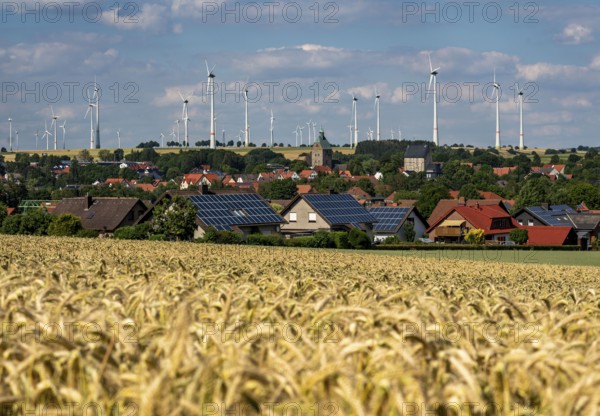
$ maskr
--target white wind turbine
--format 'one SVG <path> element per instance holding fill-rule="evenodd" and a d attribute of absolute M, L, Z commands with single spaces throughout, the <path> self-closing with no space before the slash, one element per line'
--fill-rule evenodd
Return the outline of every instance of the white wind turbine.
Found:
<path fill-rule="evenodd" d="M 46 150 L 49 150 L 49 136 L 53 136 L 52 135 L 48 130 L 47 123 L 45 120 L 45 131 L 43 137 L 42 135 L 42 140 L 45 136 L 46 140 Z"/>
<path fill-rule="evenodd" d="M 353 126 L 351 125 L 346 126 L 349 128 L 349 139 L 350 147 L 352 147 L 353 139 Z"/>
<path fill-rule="evenodd" d="M 298 126 L 292 133 L 296 134 L 295 135 L 295 147 L 298 147 L 298 135 L 299 137 Z"/>
<path fill-rule="evenodd" d="M 118 130 L 116 131 L 118 142 L 118 148 L 121 149 L 121 145 L 120 130 Z"/>
<path fill-rule="evenodd" d="M 430 72 L 429 91 L 431 91 L 432 83 L 434 88 L 433 91 L 434 111 L 433 118 L 433 141 L 436 146 L 440 145 L 439 144 L 438 127 L 437 102 L 437 76 L 439 72 L 440 67 L 434 69 L 432 63 L 431 58 L 429 53 L 428 55 L 430 68 Z"/>
<path fill-rule="evenodd" d="M 171 133 L 170 136 L 172 140 L 172 142 L 175 142 L 176 135 L 175 130 L 175 128 L 173 128 Z"/>
<path fill-rule="evenodd" d="M 161 132 L 160 136 L 161 142 L 161 148 L 164 148 L 164 139 L 165 135 Z"/>
<path fill-rule="evenodd" d="M 179 96 L 180 96 L 183 103 L 182 112 L 182 118 L 184 126 L 184 142 L 186 147 L 189 147 L 188 124 L 190 120 L 188 116 L 188 106 L 189 100 L 193 95 L 193 93 L 188 96 L 184 97 L 181 93 L 182 92 L 178 92 Z M 179 122 L 177 119 L 177 123 L 179 127 Z"/>
<path fill-rule="evenodd" d="M 373 132 L 374 132 L 371 128 L 370 126 L 368 132 L 367 137 L 369 141 L 372 141 L 373 139 Z"/>
<path fill-rule="evenodd" d="M 214 150 L 216 146 L 215 127 L 215 101 L 214 80 L 215 76 L 213 72 L 215 67 L 215 65 L 210 69 L 207 60 L 205 60 L 206 67 L 207 71 L 208 82 L 207 91 L 210 96 L 210 148 Z"/>
<path fill-rule="evenodd" d="M 356 148 L 358 144 L 358 129 L 357 108 L 357 104 L 358 100 L 356 96 L 352 95 L 353 101 L 352 109 L 354 121 L 354 146 L 352 147 Z"/>
<path fill-rule="evenodd" d="M 90 117 L 90 149 L 94 149 L 95 147 L 94 133 L 93 118 L 93 109 L 96 105 L 97 104 L 92 104 L 90 99 L 88 99 L 88 107 L 84 116 L 84 120 L 88 115 L 89 113 Z"/>
<path fill-rule="evenodd" d="M 19 131 L 17 130 L 15 131 L 16 141 L 16 149 L 18 152 L 19 148 Z"/>
<path fill-rule="evenodd" d="M 391 134 L 391 140 L 394 140 L 394 130 L 392 129 L 390 130 Z"/>
<path fill-rule="evenodd" d="M 313 145 L 316 142 L 317 138 L 317 133 L 316 129 L 317 123 L 313 122 L 312 124 L 313 130 Z"/>
<path fill-rule="evenodd" d="M 493 83 L 494 93 L 496 97 L 496 140 L 495 147 L 500 149 L 501 145 L 500 126 L 499 111 L 500 89 L 500 85 L 496 80 L 496 72 L 494 68 L 494 79 Z"/>
<path fill-rule="evenodd" d="M 39 134 L 39 130 L 36 130 L 35 137 L 36 141 L 34 142 L 36 143 L 35 145 L 36 151 L 38 148 Z"/>
<path fill-rule="evenodd" d="M 274 122 L 275 120 L 272 109 L 271 111 L 270 122 L 270 141 L 271 147 L 273 147 L 274 141 Z"/>
<path fill-rule="evenodd" d="M 380 141 L 381 137 L 380 130 L 380 99 L 381 95 L 377 92 L 377 88 L 375 85 L 375 100 L 376 120 L 376 141 Z"/>
<path fill-rule="evenodd" d="M 520 125 L 519 147 L 521 151 L 524 149 L 524 138 L 523 117 L 523 101 L 524 91 L 519 88 L 519 84 L 516 85 L 517 89 L 519 98 L 519 103 Z"/>
<path fill-rule="evenodd" d="M 248 102 L 248 81 L 246 81 L 246 85 L 244 85 L 244 88 L 242 92 L 244 98 L 245 104 L 245 128 L 244 137 L 245 135 L 244 143 L 244 147 L 249 147 L 250 141 L 250 128 L 249 123 Z"/>
<path fill-rule="evenodd" d="M 300 146 L 302 146 L 303 142 L 303 129 L 306 127 L 302 127 L 299 125 L 296 127 L 299 129 L 300 133 Z"/>
<path fill-rule="evenodd" d="M 63 132 L 62 135 L 63 149 L 66 149 L 66 120 L 64 120 L 62 125 L 60 125 L 60 129 L 61 128 Z"/>
<path fill-rule="evenodd" d="M 12 146 L 12 123 L 13 119 L 9 117 L 8 119 L 9 125 L 9 151 L 13 152 L 12 151 L 13 149 Z"/>
<path fill-rule="evenodd" d="M 101 148 L 100 135 L 100 89 L 96 83 L 96 81 L 94 81 L 94 96 L 96 100 L 95 107 L 96 105 L 96 127 L 95 146 L 96 150 Z"/>
<path fill-rule="evenodd" d="M 312 145 L 311 144 L 311 133 L 312 119 L 308 121 L 310 122 L 306 122 L 306 123 L 308 127 L 308 146 Z"/>
<path fill-rule="evenodd" d="M 177 142 L 179 146 L 181 144 L 180 139 L 180 120 L 178 119 L 174 121 L 177 125 Z"/>
<path fill-rule="evenodd" d="M 52 106 L 50 106 L 51 111 L 52 115 L 52 118 L 51 129 L 53 125 L 54 127 L 54 150 L 57 150 L 57 140 L 58 142 L 57 135 L 57 119 L 60 117 L 56 115 L 55 116 Z"/>

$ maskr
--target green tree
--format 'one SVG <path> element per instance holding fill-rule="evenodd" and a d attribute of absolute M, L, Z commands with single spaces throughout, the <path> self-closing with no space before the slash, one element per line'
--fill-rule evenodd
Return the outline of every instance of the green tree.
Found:
<path fill-rule="evenodd" d="M 482 229 L 472 229 L 467 232 L 467 233 L 464 238 L 467 243 L 474 245 L 480 245 L 484 244 L 485 240 L 485 231 Z"/>
<path fill-rule="evenodd" d="M 83 149 L 78 153 L 77 158 L 79 161 L 92 162 L 94 159 L 88 149 Z"/>
<path fill-rule="evenodd" d="M 549 202 L 551 191 L 551 184 L 548 178 L 544 176 L 531 176 L 525 183 L 519 192 L 516 199 L 515 208 L 519 208 L 527 206 L 534 206 Z"/>
<path fill-rule="evenodd" d="M 107 149 L 101 149 L 98 153 L 98 157 L 103 161 L 113 161 L 115 156 L 114 153 Z"/>
<path fill-rule="evenodd" d="M 407 220 L 404 226 L 404 231 L 405 237 L 407 242 L 414 242 L 415 240 L 416 235 L 414 227 L 414 223 Z"/>
<path fill-rule="evenodd" d="M 51 221 L 51 217 L 45 209 L 40 208 L 38 209 L 30 210 L 22 215 L 20 229 L 20 234 L 31 235 L 46 235 L 48 227 Z"/>
<path fill-rule="evenodd" d="M 21 228 L 22 214 L 17 214 L 6 217 L 3 222 L 0 231 L 4 234 L 16 235 L 20 233 Z"/>
<path fill-rule="evenodd" d="M 555 154 L 550 159 L 550 163 L 552 164 L 556 164 L 560 163 L 560 159 L 559 155 Z"/>
<path fill-rule="evenodd" d="M 464 185 L 463 185 L 458 195 L 459 197 L 463 197 L 468 200 L 475 199 L 479 199 L 482 197 L 481 196 L 475 185 L 468 183 Z"/>
<path fill-rule="evenodd" d="M 430 216 L 433 210 L 438 203 L 442 199 L 449 199 L 450 195 L 448 189 L 444 186 L 435 182 L 428 182 L 421 188 L 419 197 L 416 205 L 419 211 L 426 218 Z"/>
<path fill-rule="evenodd" d="M 193 203 L 188 199 L 176 195 L 170 202 L 166 197 L 162 203 L 155 207 L 153 216 L 152 227 L 155 234 L 163 234 L 168 240 L 190 240 L 193 236 L 196 229 L 196 220 L 197 210 Z"/>
<path fill-rule="evenodd" d="M 353 249 L 368 249 L 371 245 L 371 241 L 366 233 L 356 228 L 352 228 L 348 235 L 348 241 L 350 245 Z"/>
<path fill-rule="evenodd" d="M 0 227 L 1 227 L 4 220 L 8 215 L 7 206 L 4 204 L 0 202 Z"/>
<path fill-rule="evenodd" d="M 296 184 L 293 180 L 289 179 L 283 180 L 273 180 L 275 181 L 261 183 L 259 188 L 259 192 L 264 198 L 273 200 L 271 199 L 285 200 L 294 198 L 297 192 Z"/>
<path fill-rule="evenodd" d="M 526 229 L 521 229 L 517 228 L 510 231 L 509 235 L 510 239 L 514 242 L 519 245 L 525 244 L 528 240 L 528 230 Z"/>
<path fill-rule="evenodd" d="M 589 183 L 574 181 L 569 181 L 567 184 L 556 192 L 556 196 L 553 198 L 553 202 L 557 203 L 573 205 L 574 206 L 584 201 L 590 209 L 600 209 L 600 188 Z"/>
<path fill-rule="evenodd" d="M 70 214 L 62 214 L 53 217 L 48 227 L 48 235 L 53 236 L 73 236 L 77 234 L 82 228 L 81 222 L 80 218 L 74 215 Z"/>

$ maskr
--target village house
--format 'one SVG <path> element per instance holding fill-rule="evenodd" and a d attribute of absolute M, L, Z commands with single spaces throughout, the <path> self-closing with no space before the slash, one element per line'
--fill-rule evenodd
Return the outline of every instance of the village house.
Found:
<path fill-rule="evenodd" d="M 57 204 L 52 215 L 71 214 L 80 218 L 83 228 L 97 231 L 102 234 L 110 234 L 120 227 L 134 225 L 147 209 L 146 205 L 139 198 L 99 197 L 85 196 L 87 197 L 69 198 L 65 198 Z"/>
<path fill-rule="evenodd" d="M 376 218 L 357 202 L 352 195 L 332 193 L 328 194 L 298 194 L 281 213 L 286 222 L 281 228 L 282 234 L 287 236 L 304 235 L 310 235 L 320 230 L 329 231 L 347 231 L 355 227 L 366 232 L 372 238 L 373 223 L 377 222 Z"/>
<path fill-rule="evenodd" d="M 467 232 L 472 229 L 483 229 L 486 242 L 504 243 L 510 241 L 509 234 L 512 230 L 519 227 L 515 219 L 511 217 L 502 203 L 493 205 L 483 205 L 477 204 L 470 206 L 461 205 L 453 207 L 433 223 L 430 222 L 430 226 L 427 230 L 430 239 L 436 241 L 452 243 L 462 243 Z"/>
<path fill-rule="evenodd" d="M 410 223 L 415 233 L 415 239 L 422 238 L 428 226 L 427 222 L 421 215 L 415 207 L 382 206 L 380 207 L 373 207 L 368 211 L 379 221 L 373 225 L 374 242 L 381 242 L 389 237 L 396 236 L 402 241 L 407 241 L 405 230 L 406 225 Z"/>

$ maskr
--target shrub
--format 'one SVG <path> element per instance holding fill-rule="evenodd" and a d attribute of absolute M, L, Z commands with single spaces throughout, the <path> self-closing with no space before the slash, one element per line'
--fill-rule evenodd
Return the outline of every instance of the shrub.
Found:
<path fill-rule="evenodd" d="M 250 245 L 274 246 L 280 246 L 284 245 L 284 241 L 280 236 L 276 235 L 271 235 L 253 234 L 246 237 L 246 243 Z"/>
<path fill-rule="evenodd" d="M 5 218 L 2 224 L 1 231 L 3 234 L 7 234 L 14 235 L 19 234 L 21 229 L 22 215 L 17 213 L 16 215 L 8 216 Z"/>
<path fill-rule="evenodd" d="M 526 229 L 513 229 L 509 234 L 510 239 L 517 244 L 521 245 L 526 243 L 528 240 L 528 230 Z"/>
<path fill-rule="evenodd" d="M 155 235 L 151 235 L 149 238 L 150 241 L 166 241 L 166 238 L 164 234 L 153 234 Z"/>
<path fill-rule="evenodd" d="M 82 229 L 81 221 L 78 217 L 71 214 L 60 214 L 60 215 L 53 217 L 48 227 L 48 235 L 55 236 L 72 236 L 76 235 L 78 231 Z"/>
<path fill-rule="evenodd" d="M 319 231 L 313 235 L 314 242 L 314 246 L 312 247 L 319 248 L 331 248 L 335 247 L 335 243 L 330 233 L 325 231 Z"/>
<path fill-rule="evenodd" d="M 464 237 L 465 241 L 470 244 L 475 245 L 480 245 L 484 244 L 485 240 L 485 231 L 481 229 L 472 229 L 468 231 Z"/>
<path fill-rule="evenodd" d="M 397 235 L 393 235 L 388 237 L 380 243 L 383 245 L 388 245 L 401 244 L 402 242 L 402 240 Z"/>
<path fill-rule="evenodd" d="M 132 226 L 128 226 L 122 227 L 116 230 L 114 234 L 115 238 L 119 239 L 138 240 L 143 240 L 148 238 L 150 230 L 150 224 L 145 223 Z"/>
<path fill-rule="evenodd" d="M 303 237 L 298 237 L 292 238 L 288 240 L 285 240 L 287 246 L 292 247 L 315 247 L 315 242 L 314 237 L 310 236 L 305 236 Z"/>
<path fill-rule="evenodd" d="M 201 242 L 220 244 L 243 244 L 243 239 L 241 234 L 231 231 L 217 231 L 213 228 L 209 228 L 205 233 L 202 239 L 198 240 Z"/>
<path fill-rule="evenodd" d="M 48 214 L 46 210 L 39 208 L 40 209 L 31 210 L 21 215 L 21 220 L 20 229 L 19 233 L 26 235 L 46 235 L 48 227 L 50 223 L 51 219 L 50 215 Z"/>
<path fill-rule="evenodd" d="M 356 228 L 352 228 L 348 235 L 350 245 L 354 249 L 368 249 L 371 245 L 370 239 L 366 233 Z"/>
<path fill-rule="evenodd" d="M 333 232 L 332 231 L 331 236 L 334 242 L 337 249 L 350 249 L 351 247 L 350 242 L 349 244 L 348 233 L 346 232 Z"/>

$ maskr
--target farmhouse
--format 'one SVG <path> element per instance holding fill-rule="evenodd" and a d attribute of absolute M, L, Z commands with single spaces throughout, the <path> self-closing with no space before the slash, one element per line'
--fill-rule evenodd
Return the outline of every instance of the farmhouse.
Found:
<path fill-rule="evenodd" d="M 67 214 L 71 214 L 80 218 L 84 229 L 94 230 L 103 233 L 112 233 L 118 228 L 135 224 L 148 208 L 139 198 L 99 197 L 85 196 L 87 197 L 67 198 L 58 203 L 52 214 L 54 215 Z"/>
<path fill-rule="evenodd" d="M 373 225 L 378 220 L 358 203 L 351 194 L 298 194 L 281 213 L 286 222 L 281 228 L 281 233 L 288 236 L 301 235 L 310 235 L 320 230 L 333 231 L 347 231 L 355 227 L 366 232 L 371 238 Z"/>
<path fill-rule="evenodd" d="M 510 216 L 502 203 L 494 205 L 455 206 L 439 218 L 436 222 L 432 223 L 427 231 L 431 240 L 438 241 L 459 243 L 464 241 L 464 235 L 471 229 L 480 229 L 484 230 L 486 241 L 503 242 L 510 241 L 509 234 L 512 229 L 519 228 L 516 220 Z"/>

